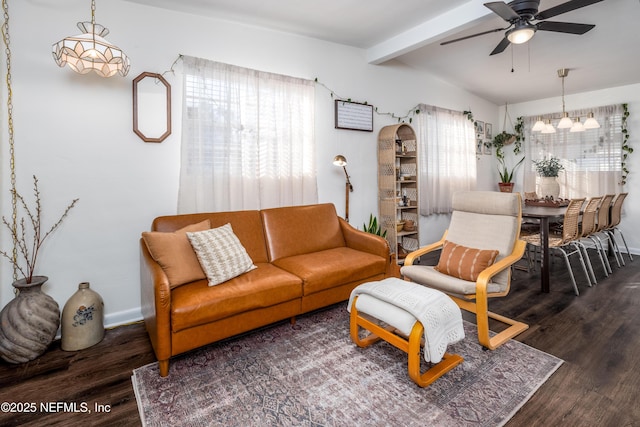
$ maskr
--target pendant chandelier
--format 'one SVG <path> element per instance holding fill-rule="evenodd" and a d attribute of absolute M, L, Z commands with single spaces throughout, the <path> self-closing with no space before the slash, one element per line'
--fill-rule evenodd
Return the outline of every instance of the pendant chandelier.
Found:
<path fill-rule="evenodd" d="M 572 132 L 582 132 L 589 129 L 599 128 L 600 125 L 595 118 L 593 112 L 589 113 L 584 124 L 580 121 L 580 117 L 569 118 L 569 114 L 565 110 L 565 97 L 564 80 L 568 75 L 570 69 L 563 68 L 556 71 L 562 80 L 562 116 L 557 126 L 557 129 L 568 129 Z M 540 132 L 545 134 L 550 133 L 555 133 L 556 130 L 551 123 L 551 118 L 544 121 L 540 115 L 532 128 L 532 132 Z"/>
<path fill-rule="evenodd" d="M 54 60 L 62 68 L 66 64 L 77 73 L 84 74 L 94 71 L 102 77 L 110 77 L 118 73 L 124 77 L 129 73 L 130 63 L 128 58 L 121 49 L 111 44 L 103 38 L 110 31 L 101 25 L 95 23 L 95 0 L 91 1 L 91 22 L 78 22 L 78 27 L 83 33 L 78 35 L 67 37 L 52 46 Z"/>

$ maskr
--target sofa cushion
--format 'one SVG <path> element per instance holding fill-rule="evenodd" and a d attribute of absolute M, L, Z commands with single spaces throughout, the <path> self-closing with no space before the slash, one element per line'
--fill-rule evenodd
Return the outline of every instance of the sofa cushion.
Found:
<path fill-rule="evenodd" d="M 174 231 L 187 225 L 206 220 L 210 221 L 210 228 L 220 227 L 228 223 L 232 226 L 234 232 L 244 247 L 254 263 L 268 262 L 268 258 L 263 229 L 263 225 L 259 211 L 255 210 L 249 210 L 245 211 L 219 212 L 188 214 L 158 217 L 153 220 L 152 227 L 152 231 Z"/>
<path fill-rule="evenodd" d="M 199 232 L 187 232 L 186 234 L 209 281 L 209 286 L 214 286 L 238 276 L 246 272 L 256 268 L 244 247 L 234 233 L 230 223 L 223 226 Z"/>
<path fill-rule="evenodd" d="M 302 297 L 302 280 L 294 275 L 267 263 L 256 263 L 257 268 L 214 287 L 209 287 L 206 280 L 202 280 L 179 287 L 172 291 L 171 318 L 171 326 L 173 333 L 192 327 L 209 323 L 241 313 L 272 306 Z"/>
<path fill-rule="evenodd" d="M 445 240 L 439 260 L 435 270 L 441 273 L 458 278 L 463 280 L 476 282 L 479 273 L 494 263 L 499 253 L 497 250 L 483 250 L 470 248 L 450 242 Z"/>
<path fill-rule="evenodd" d="M 203 231 L 210 228 L 210 224 L 209 220 L 205 220 L 198 223 L 189 225 L 173 232 L 143 232 L 142 237 L 153 259 L 160 265 L 167 276 L 171 288 L 194 281 L 204 279 L 206 276 L 188 239 L 186 233 L 191 232 Z"/>
<path fill-rule="evenodd" d="M 274 261 L 274 265 L 292 273 L 303 279 L 303 295 L 309 295 L 327 289 L 368 278 L 377 275 L 386 273 L 386 259 L 379 256 L 355 250 L 345 247 L 341 247 L 317 252 L 284 258 Z"/>
<path fill-rule="evenodd" d="M 294 206 L 281 208 L 265 209 L 260 212 L 264 226 L 264 232 L 270 261 L 302 254 L 307 254 L 334 248 L 346 246 L 341 227 L 333 204 L 316 204 L 318 205 Z"/>

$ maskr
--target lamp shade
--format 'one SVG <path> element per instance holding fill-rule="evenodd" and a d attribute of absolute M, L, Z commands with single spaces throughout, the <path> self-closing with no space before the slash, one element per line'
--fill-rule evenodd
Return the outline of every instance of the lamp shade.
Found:
<path fill-rule="evenodd" d="M 571 128 L 573 125 L 573 121 L 569 117 L 568 113 L 564 112 L 563 115 L 562 119 L 560 121 L 557 126 L 558 129 L 564 129 Z"/>
<path fill-rule="evenodd" d="M 111 44 L 103 38 L 110 32 L 101 25 L 90 22 L 81 22 L 77 25 L 83 33 L 75 36 L 68 37 L 54 44 L 52 48 L 54 59 L 59 66 L 63 68 L 66 64 L 77 73 L 84 74 L 93 71 L 103 77 L 110 77 L 118 73 L 123 77 L 128 74 L 130 67 L 130 61 L 121 49 Z"/>
<path fill-rule="evenodd" d="M 575 117 L 577 118 L 574 118 L 573 126 L 571 127 L 570 132 L 583 132 L 585 131 L 585 127 L 584 126 L 580 121 L 579 117 Z"/>
<path fill-rule="evenodd" d="M 545 123 L 545 127 L 541 132 L 541 133 L 546 134 L 555 133 L 556 131 L 552 124 L 550 119 L 548 119 Z"/>
<path fill-rule="evenodd" d="M 545 128 L 545 124 L 540 116 L 539 117 L 538 115 L 537 120 L 531 130 L 531 131 L 536 132 L 542 131 Z"/>
<path fill-rule="evenodd" d="M 583 125 L 585 129 L 591 129 L 600 128 L 600 124 L 598 122 L 595 118 L 593 112 L 589 112 L 588 115 L 587 119 Z"/>
<path fill-rule="evenodd" d="M 334 165 L 343 167 L 347 165 L 347 161 L 345 157 L 342 155 L 336 155 L 334 158 L 333 163 Z"/>

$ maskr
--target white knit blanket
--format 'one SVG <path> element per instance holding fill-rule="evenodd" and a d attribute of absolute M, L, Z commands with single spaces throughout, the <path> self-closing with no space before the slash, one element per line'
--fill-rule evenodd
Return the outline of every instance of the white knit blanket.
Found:
<path fill-rule="evenodd" d="M 409 313 L 419 321 L 424 326 L 424 357 L 427 362 L 437 363 L 441 361 L 448 345 L 461 341 L 465 337 L 460 308 L 445 293 L 414 283 L 395 278 L 388 278 L 383 280 L 361 284 L 352 291 L 348 305 L 349 312 L 354 298 L 359 295 L 366 294 L 402 309 Z M 366 313 L 372 316 L 376 318 L 376 313 Z"/>

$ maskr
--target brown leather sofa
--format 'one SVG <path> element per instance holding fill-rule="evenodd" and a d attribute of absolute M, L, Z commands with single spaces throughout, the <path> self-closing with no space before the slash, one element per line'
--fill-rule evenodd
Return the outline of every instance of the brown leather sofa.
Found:
<path fill-rule="evenodd" d="M 208 220 L 212 229 L 229 223 L 257 268 L 216 286 L 209 286 L 206 278 L 177 286 L 171 286 L 163 268 L 152 256 L 144 239 L 141 239 L 141 291 L 143 316 L 160 368 L 160 376 L 168 375 L 170 357 L 234 335 L 289 318 L 294 322 L 295 316 L 348 299 L 353 288 L 362 283 L 398 275 L 397 266 L 385 239 L 356 229 L 337 215 L 332 203 L 248 211 L 205 213 L 157 217 L 153 222 L 151 231 L 170 233 L 190 225 Z"/>

